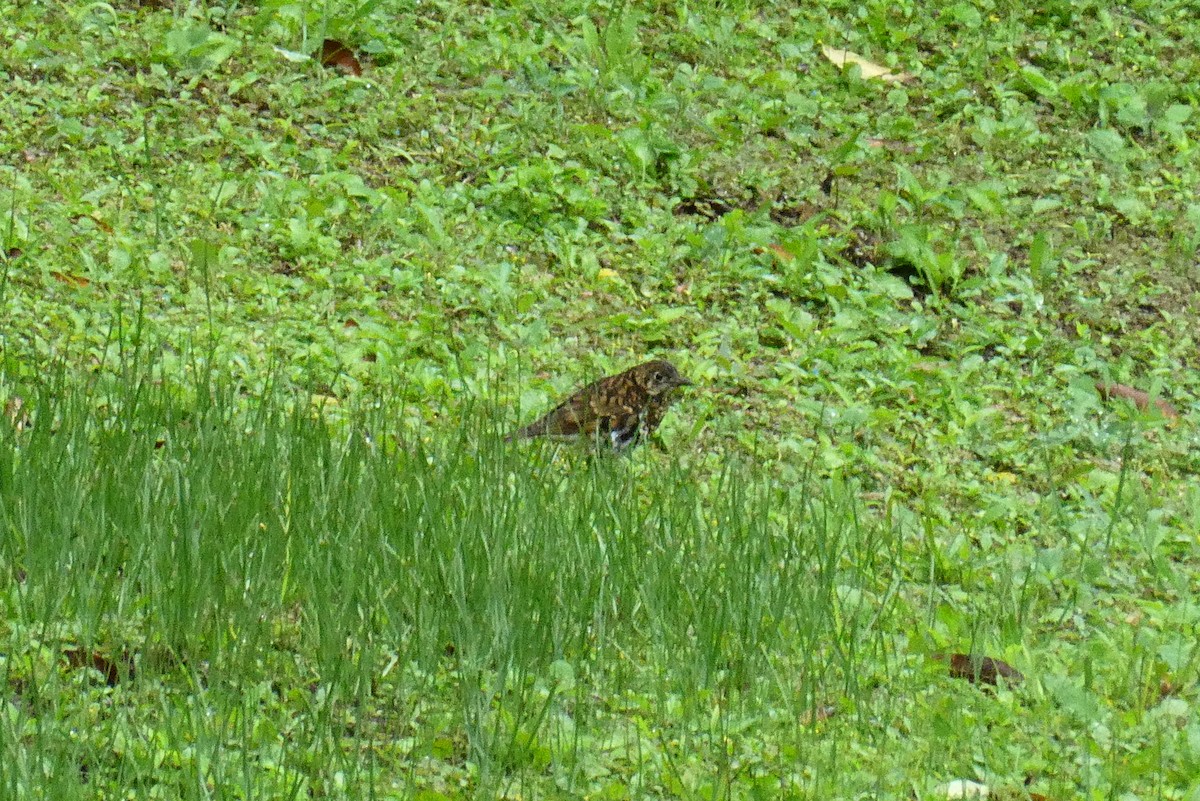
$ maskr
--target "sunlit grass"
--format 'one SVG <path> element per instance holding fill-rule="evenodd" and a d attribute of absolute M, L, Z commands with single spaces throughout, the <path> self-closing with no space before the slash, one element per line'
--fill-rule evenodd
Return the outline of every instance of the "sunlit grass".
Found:
<path fill-rule="evenodd" d="M 730 758 L 727 728 L 767 711 L 800 742 L 815 710 L 829 703 L 872 705 L 866 684 L 886 672 L 897 541 L 890 528 L 861 520 L 851 491 L 779 486 L 734 460 L 717 476 L 701 477 L 648 448 L 627 459 L 595 457 L 569 447 L 507 444 L 484 422 L 441 431 L 396 431 L 385 408 L 329 421 L 303 398 L 267 397 L 248 405 L 222 386 L 182 387 L 130 380 L 101 397 L 55 387 L 32 402 L 34 425 L 22 433 L 6 430 L 2 462 L 3 567 L 10 580 L 2 611 L 7 639 L 6 679 L 20 691 L 9 705 L 0 746 L 10 793 L 34 793 L 48 774 L 59 797 L 79 796 L 89 784 L 200 797 L 227 792 L 285 794 L 298 787 L 361 798 L 380 782 L 378 759 L 417 789 L 439 780 L 413 771 L 430 756 L 481 792 L 550 776 L 562 789 L 593 787 L 597 752 L 618 761 L 646 760 L 646 788 L 694 782 L 670 758 L 679 749 Z M 70 668 L 66 650 L 115 663 L 110 688 L 95 670 Z M 728 773 L 713 787 L 745 780 Z"/>

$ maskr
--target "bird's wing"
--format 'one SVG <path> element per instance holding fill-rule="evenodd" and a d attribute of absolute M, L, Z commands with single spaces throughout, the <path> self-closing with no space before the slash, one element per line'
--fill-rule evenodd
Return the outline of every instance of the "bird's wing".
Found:
<path fill-rule="evenodd" d="M 572 395 L 546 414 L 518 431 L 518 435 L 526 438 L 544 435 L 559 436 L 573 436 L 578 434 L 595 432 L 597 417 L 592 401 L 596 393 L 594 386 L 589 386 Z"/>

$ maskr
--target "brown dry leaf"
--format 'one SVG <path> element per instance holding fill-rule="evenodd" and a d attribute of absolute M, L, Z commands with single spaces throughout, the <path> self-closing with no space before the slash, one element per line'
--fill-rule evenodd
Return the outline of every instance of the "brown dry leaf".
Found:
<path fill-rule="evenodd" d="M 766 249 L 774 253 L 781 261 L 788 262 L 795 260 L 795 256 L 785 248 L 778 244 L 773 243 L 767 245 Z"/>
<path fill-rule="evenodd" d="M 843 68 L 852 65 L 858 65 L 864 78 L 877 78 L 884 81 L 896 83 L 904 83 L 912 80 L 913 76 L 903 72 L 894 72 L 863 57 L 856 53 L 847 50 L 822 46 L 822 54 L 835 65 Z"/>
<path fill-rule="evenodd" d="M 1134 403 L 1139 410 L 1145 411 L 1151 402 L 1150 393 L 1121 384 L 1106 384 L 1097 380 L 1095 386 L 1100 395 L 1106 399 L 1110 399 L 1114 397 L 1126 399 Z M 1179 412 L 1168 402 L 1161 398 L 1154 398 L 1154 404 L 1165 417 L 1174 420 L 1179 418 Z"/>
<path fill-rule="evenodd" d="M 132 657 L 126 652 L 122 653 L 119 658 L 115 660 L 108 657 L 99 651 L 89 651 L 79 648 L 69 648 L 62 653 L 71 669 L 90 668 L 97 671 L 103 675 L 107 685 L 111 687 L 119 683 L 123 675 L 131 679 L 134 674 L 134 666 Z"/>
<path fill-rule="evenodd" d="M 1024 675 L 1003 661 L 985 656 L 976 656 L 956 653 L 948 655 L 940 654 L 934 657 L 948 662 L 949 675 L 954 678 L 962 678 L 974 683 L 996 685 L 999 678 L 1004 678 L 1009 684 L 1018 683 L 1024 680 Z"/>
<path fill-rule="evenodd" d="M 109 224 L 95 214 L 76 214 L 70 218 L 72 222 L 77 222 L 86 219 L 93 223 L 103 232 L 111 234 L 113 230 Z"/>
<path fill-rule="evenodd" d="M 335 39 L 325 39 L 322 46 L 321 65 L 326 66 L 334 66 L 351 75 L 362 76 L 362 68 L 360 62 L 351 50 L 343 43 Z"/>
<path fill-rule="evenodd" d="M 873 148 L 881 148 L 900 152 L 908 154 L 912 154 L 916 152 L 916 146 L 897 140 L 872 137 L 865 140 L 867 145 Z"/>
<path fill-rule="evenodd" d="M 12 260 L 18 258 L 23 254 L 23 250 L 19 248 L 15 247 L 11 247 L 5 251 L 5 255 L 6 259 Z"/>
<path fill-rule="evenodd" d="M 344 329 L 356 329 L 360 327 L 359 323 L 353 317 L 347 318 L 344 322 Z"/>
<path fill-rule="evenodd" d="M 90 286 L 90 279 L 76 274 L 60 272 L 61 271 L 51 271 L 50 275 L 55 279 L 62 283 L 68 284 L 80 288 Z"/>

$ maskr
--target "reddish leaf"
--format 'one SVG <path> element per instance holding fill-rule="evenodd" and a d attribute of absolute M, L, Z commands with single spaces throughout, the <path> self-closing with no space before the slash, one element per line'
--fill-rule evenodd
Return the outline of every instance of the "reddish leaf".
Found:
<path fill-rule="evenodd" d="M 114 660 L 95 650 L 89 651 L 79 648 L 69 648 L 62 653 L 71 669 L 79 669 L 90 668 L 97 671 L 103 675 L 108 686 L 115 686 L 121 679 L 123 670 L 126 677 L 132 678 L 134 674 L 133 660 L 128 653 L 122 653 L 118 660 Z"/>
<path fill-rule="evenodd" d="M 1103 398 L 1110 399 L 1116 397 L 1131 401 L 1140 411 L 1145 411 L 1151 402 L 1150 395 L 1146 392 L 1121 384 L 1107 384 L 1097 381 L 1094 385 Z M 1154 398 L 1154 404 L 1165 417 L 1174 420 L 1180 416 L 1177 410 L 1168 402 L 1161 398 Z"/>
<path fill-rule="evenodd" d="M 356 329 L 360 327 L 359 323 L 353 318 L 347 318 L 344 323 L 344 328 L 349 329 Z"/>
<path fill-rule="evenodd" d="M 950 677 L 965 679 L 973 683 L 996 685 L 999 678 L 1003 678 L 1009 683 L 1017 683 L 1024 680 L 1024 675 L 1003 661 L 985 656 L 976 656 L 964 654 L 939 654 L 935 658 L 948 662 Z"/>
<path fill-rule="evenodd" d="M 80 288 L 90 286 L 90 279 L 76 274 L 66 273 L 58 271 L 51 271 L 50 275 L 60 282 Z"/>
<path fill-rule="evenodd" d="M 766 248 L 777 256 L 781 260 L 787 262 L 793 261 L 796 257 L 792 253 L 782 246 L 778 244 L 773 243 L 767 245 Z"/>
<path fill-rule="evenodd" d="M 362 68 L 360 62 L 349 48 L 338 40 L 332 39 L 325 39 L 323 43 L 321 60 L 322 66 L 334 66 L 346 73 L 356 76 L 362 76 Z"/>

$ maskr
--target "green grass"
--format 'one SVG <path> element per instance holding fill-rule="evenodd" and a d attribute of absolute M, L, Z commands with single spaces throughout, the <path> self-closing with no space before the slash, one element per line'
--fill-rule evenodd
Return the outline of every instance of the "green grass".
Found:
<path fill-rule="evenodd" d="M 2 522 L 11 584 L 4 605 L 7 686 L 21 690 L 9 704 L 3 739 L 7 789 L 14 796 L 32 794 L 43 774 L 53 777 L 52 797 L 78 797 L 90 787 L 173 797 L 286 795 L 289 787 L 362 798 L 375 789 L 416 789 L 462 778 L 486 789 L 517 781 L 588 793 L 625 780 L 614 767 L 629 760 L 648 790 L 699 791 L 697 768 L 722 767 L 713 788 L 762 784 L 759 772 L 783 768 L 763 754 L 751 775 L 733 775 L 720 739 L 771 710 L 774 733 L 807 751 L 821 740 L 796 723 L 813 707 L 834 701 L 863 716 L 892 706 L 869 687 L 894 672 L 891 636 L 898 542 L 894 528 L 857 520 L 852 492 L 836 487 L 816 497 L 748 479 L 743 466 L 704 480 L 676 464 L 663 471 L 637 459 L 581 461 L 569 453 L 506 446 L 482 426 L 426 443 L 377 428 L 373 445 L 352 428 L 325 426 L 302 403 L 289 412 L 267 398 L 243 419 L 219 390 L 184 402 L 162 387 L 140 385 L 107 399 L 99 409 L 42 399 L 35 426 L 4 450 Z M 110 688 L 88 669 L 68 670 L 61 654 L 72 649 L 100 653 L 121 667 Z M 331 767 L 344 774 L 345 788 L 334 788 Z M 423 776 L 419 759 L 436 760 Z M 372 413 L 371 429 L 388 417 Z"/>
<path fill-rule="evenodd" d="M 1024 786 L 1049 798 L 1194 798 L 1200 789 L 1198 694 L 1196 352 L 1200 26 L 1191 3 L 1041 3 L 607 4 L 339 2 L 0 3 L 0 402 L 23 396 L 35 425 L 19 432 L 0 420 L 0 687 L 0 783 L 9 797 L 682 798 L 935 797 L 938 784 L 967 777 L 1020 797 Z M 668 453 L 592 462 L 574 450 L 502 445 L 498 437 L 580 383 L 654 355 L 667 356 L 700 385 L 666 417 Z M 1029 677 L 1021 687 L 989 693 L 947 677 L 942 651 L 1002 657 Z M 821 45 L 845 48 L 914 76 L 904 85 L 862 80 L 822 59 Z M 1176 422 L 1099 397 L 1094 382 L 1124 382 L 1167 399 L 1182 413 Z M 366 63 L 360 79 L 305 59 L 328 35 L 345 41 Z"/>

